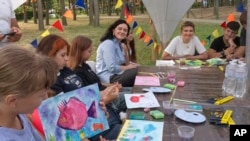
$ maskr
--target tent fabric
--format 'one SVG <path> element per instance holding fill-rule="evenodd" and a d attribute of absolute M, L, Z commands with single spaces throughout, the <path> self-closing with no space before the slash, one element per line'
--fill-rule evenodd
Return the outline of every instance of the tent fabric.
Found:
<path fill-rule="evenodd" d="M 165 47 L 170 39 L 178 24 L 190 7 L 191 7 L 195 0 L 142 0 L 153 22 L 160 40 L 161 41 L 163 46 Z"/>

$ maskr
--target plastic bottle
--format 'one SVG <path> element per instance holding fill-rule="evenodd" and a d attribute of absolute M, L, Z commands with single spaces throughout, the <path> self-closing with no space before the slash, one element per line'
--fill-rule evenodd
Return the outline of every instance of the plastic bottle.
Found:
<path fill-rule="evenodd" d="M 245 63 L 241 63 L 238 65 L 238 69 L 237 69 L 235 74 L 236 82 L 236 87 L 234 96 L 237 97 L 241 98 L 242 97 L 243 97 L 246 92 L 246 85 L 247 75 L 247 71 L 246 64 Z"/>
<path fill-rule="evenodd" d="M 235 92 L 236 83 L 235 74 L 235 68 L 237 65 L 235 61 L 230 61 L 228 65 L 226 66 L 225 75 L 225 76 L 222 87 L 223 91 L 224 94 L 227 95 L 233 95 Z"/>

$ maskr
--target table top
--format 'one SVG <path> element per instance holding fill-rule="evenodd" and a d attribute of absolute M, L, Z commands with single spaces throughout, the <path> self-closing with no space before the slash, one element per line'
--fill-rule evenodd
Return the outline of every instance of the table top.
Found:
<path fill-rule="evenodd" d="M 207 120 L 203 123 L 196 124 L 183 121 L 174 116 L 175 115 L 169 116 L 165 115 L 165 119 L 157 120 L 153 119 L 147 112 L 144 120 L 160 121 L 164 121 L 163 137 L 163 141 L 176 141 L 180 140 L 177 131 L 177 127 L 181 125 L 186 125 L 194 127 L 196 129 L 195 134 L 194 141 L 207 141 L 209 138 L 209 141 L 229 141 L 229 127 L 210 124 L 208 120 L 210 108 L 221 107 L 225 109 L 229 109 L 233 111 L 232 117 L 236 124 L 250 124 L 250 103 L 249 98 L 235 99 L 229 102 L 219 106 L 214 105 L 207 102 L 208 99 L 214 97 L 218 96 L 222 96 L 222 85 L 224 77 L 224 73 L 216 67 L 206 67 L 187 69 L 181 69 L 177 66 L 140 66 L 138 71 L 138 75 L 146 75 L 139 72 L 146 72 L 150 73 L 163 72 L 167 73 L 167 72 L 172 70 L 176 72 L 176 81 L 185 81 L 185 87 L 177 87 L 174 98 L 187 100 L 194 101 L 203 106 L 203 110 L 202 114 L 206 116 Z M 166 94 L 154 94 L 158 100 L 161 107 L 150 109 L 152 110 L 157 109 L 163 112 L 162 101 L 169 100 L 173 93 L 168 93 Z M 141 89 L 149 86 L 134 86 L 132 92 L 133 93 L 139 93 L 143 92 Z M 161 86 L 168 83 L 166 78 L 162 78 L 164 79 L 160 79 Z M 143 111 L 142 107 L 137 109 L 129 109 L 128 114 L 133 111 Z"/>

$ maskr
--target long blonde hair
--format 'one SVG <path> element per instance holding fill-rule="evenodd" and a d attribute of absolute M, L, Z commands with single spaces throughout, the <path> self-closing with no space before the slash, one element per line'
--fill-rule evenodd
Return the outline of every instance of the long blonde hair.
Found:
<path fill-rule="evenodd" d="M 51 87 L 54 83 L 57 77 L 58 68 L 56 62 L 46 56 L 43 56 L 23 48 L 11 45 L 0 49 L 0 98 L 6 95 L 13 94 L 19 94 L 24 96 L 38 90 Z"/>

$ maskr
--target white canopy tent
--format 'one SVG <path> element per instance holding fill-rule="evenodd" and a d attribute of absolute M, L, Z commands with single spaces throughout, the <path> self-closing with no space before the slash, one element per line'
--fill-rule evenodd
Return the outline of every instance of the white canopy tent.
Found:
<path fill-rule="evenodd" d="M 156 31 L 163 46 L 164 47 L 166 46 L 177 26 L 180 21 L 186 13 L 190 7 L 191 7 L 195 0 L 142 0 L 153 22 L 156 29 Z"/>

